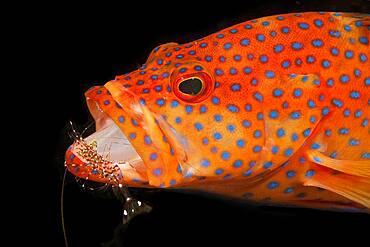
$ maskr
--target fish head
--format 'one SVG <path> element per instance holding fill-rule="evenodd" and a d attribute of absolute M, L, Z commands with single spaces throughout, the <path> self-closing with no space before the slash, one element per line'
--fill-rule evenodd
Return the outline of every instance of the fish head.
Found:
<path fill-rule="evenodd" d="M 126 183 L 134 186 L 144 184 L 160 187 L 178 186 L 189 183 L 199 178 L 224 179 L 250 171 L 259 155 L 259 144 L 248 140 L 245 137 L 254 135 L 249 128 L 254 120 L 248 118 L 248 113 L 253 106 L 248 103 L 248 90 L 241 91 L 243 76 L 230 69 L 230 74 L 223 73 L 219 67 L 220 62 L 215 60 L 220 50 L 214 46 L 206 50 L 201 40 L 182 45 L 170 43 L 155 48 L 144 65 L 137 70 L 115 78 L 101 87 L 95 87 L 86 92 L 87 103 L 96 123 L 96 133 L 85 139 L 89 144 L 93 143 L 98 154 L 107 162 L 120 168 L 114 174 Z M 108 181 L 101 174 L 101 168 L 92 168 L 86 160 L 78 164 L 69 157 L 83 159 L 78 153 L 78 145 L 74 144 L 67 153 L 67 165 L 76 176 L 87 176 L 92 180 Z M 258 128 L 264 124 L 256 122 L 254 130 Z M 93 171 L 99 176 L 91 176 Z M 207 56 L 211 52 L 214 58 Z"/>

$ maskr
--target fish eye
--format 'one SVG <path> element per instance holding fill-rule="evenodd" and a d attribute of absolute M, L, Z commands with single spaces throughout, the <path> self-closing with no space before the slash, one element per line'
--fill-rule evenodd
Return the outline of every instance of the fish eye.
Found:
<path fill-rule="evenodd" d="M 214 82 L 213 78 L 208 72 L 202 71 L 203 72 L 198 72 L 187 74 L 177 75 L 173 75 L 171 82 L 171 87 L 176 97 L 185 102 L 193 104 L 201 102 L 207 99 L 214 90 Z"/>
<path fill-rule="evenodd" d="M 196 95 L 197 95 L 202 91 L 203 87 L 203 82 L 200 78 L 196 77 L 191 77 L 180 82 L 178 86 L 178 89 L 181 93 L 195 96 Z"/>

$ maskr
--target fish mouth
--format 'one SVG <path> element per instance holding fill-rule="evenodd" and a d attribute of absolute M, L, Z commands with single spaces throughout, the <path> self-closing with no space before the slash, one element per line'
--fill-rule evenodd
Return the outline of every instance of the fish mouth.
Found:
<path fill-rule="evenodd" d="M 113 102 L 121 106 L 119 109 L 112 110 L 104 107 L 104 105 L 96 95 L 94 91 L 102 89 L 93 88 L 86 93 L 88 106 L 91 113 L 95 120 L 96 130 L 93 134 L 85 138 L 76 140 L 67 151 L 66 156 L 66 167 L 76 176 L 99 182 L 125 184 L 129 186 L 142 187 L 165 187 L 169 186 L 174 177 L 182 178 L 184 170 L 178 169 L 177 165 L 186 162 L 187 153 L 184 140 L 165 120 L 149 110 L 147 106 L 139 105 L 137 100 L 131 100 L 129 104 L 120 100 L 120 96 L 114 94 L 114 90 L 110 89 L 109 94 Z M 134 141 L 128 138 L 129 134 L 125 127 L 120 126 L 116 116 L 117 112 L 127 119 L 134 119 L 140 123 L 140 127 L 141 136 L 149 136 L 152 141 L 152 146 L 144 145 L 144 140 L 138 141 Z M 154 149 L 158 155 L 160 160 L 156 164 L 148 159 L 148 153 L 153 152 Z M 152 170 L 160 169 L 164 173 L 159 177 Z M 166 138 L 165 144 L 161 141 Z"/>

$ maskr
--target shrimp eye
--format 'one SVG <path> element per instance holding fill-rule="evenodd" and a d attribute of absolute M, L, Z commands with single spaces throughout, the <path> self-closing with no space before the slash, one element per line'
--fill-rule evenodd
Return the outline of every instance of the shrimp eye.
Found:
<path fill-rule="evenodd" d="M 184 94 L 193 95 L 197 95 L 202 91 L 203 87 L 203 82 L 200 78 L 194 77 L 183 80 L 179 83 L 178 88 L 179 91 Z"/>
<path fill-rule="evenodd" d="M 198 103 L 203 101 L 209 97 L 212 92 L 214 88 L 214 83 L 212 77 L 208 73 L 204 72 L 197 72 L 189 74 L 178 76 L 178 75 L 173 78 L 172 83 L 173 92 L 179 99 L 188 103 Z"/>

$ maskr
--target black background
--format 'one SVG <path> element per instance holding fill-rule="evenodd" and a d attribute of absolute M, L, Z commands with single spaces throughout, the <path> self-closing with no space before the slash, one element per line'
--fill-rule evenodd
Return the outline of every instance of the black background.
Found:
<path fill-rule="evenodd" d="M 91 86 L 102 84 L 118 75 L 134 70 L 145 61 L 146 57 L 155 46 L 171 41 L 182 43 L 197 39 L 242 21 L 274 14 L 315 10 L 370 12 L 370 2 L 365 0 L 343 1 L 322 0 L 318 1 L 246 1 L 242 4 L 236 1 L 215 1 L 201 5 L 199 1 L 173 1 L 169 3 L 154 2 L 150 4 L 143 2 L 131 4 L 124 2 L 108 6 L 99 4 L 42 6 L 40 13 L 31 17 L 34 22 L 29 23 L 27 36 L 35 41 L 35 46 L 29 46 L 34 57 L 43 61 L 38 69 L 39 75 L 36 85 L 39 95 L 32 98 L 40 115 L 39 124 L 43 144 L 43 154 L 35 174 L 41 174 L 43 179 L 35 182 L 34 189 L 42 192 L 40 198 L 30 198 L 29 204 L 36 203 L 38 210 L 32 212 L 35 222 L 46 216 L 46 225 L 34 224 L 39 245 L 56 246 L 64 246 L 60 209 L 60 199 L 64 151 L 71 141 L 66 137 L 67 122 L 72 119 L 80 129 L 91 120 L 85 104 L 83 93 Z M 122 210 L 120 203 L 107 193 L 90 193 L 82 190 L 80 185 L 69 175 L 66 180 L 64 203 L 64 217 L 67 237 L 70 246 L 98 246 L 102 243 L 111 241 L 119 246 L 164 245 L 176 246 L 181 243 L 191 245 L 211 245 L 224 242 L 229 246 L 238 243 L 244 246 L 255 244 L 294 244 L 299 245 L 306 243 L 321 245 L 324 241 L 332 245 L 346 241 L 356 247 L 363 241 L 369 242 L 370 224 L 370 216 L 362 214 L 340 213 L 303 209 L 260 208 L 202 195 L 191 195 L 162 191 L 133 191 L 140 199 L 148 201 L 155 209 L 149 214 L 140 216 L 133 220 L 125 231 L 119 231 Z"/>

